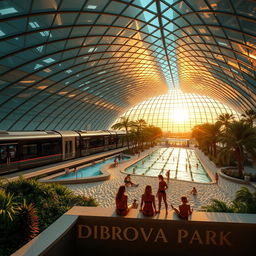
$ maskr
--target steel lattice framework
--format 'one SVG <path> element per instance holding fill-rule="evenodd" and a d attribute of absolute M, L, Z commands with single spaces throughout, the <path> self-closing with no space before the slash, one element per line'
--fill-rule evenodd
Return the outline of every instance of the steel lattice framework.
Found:
<path fill-rule="evenodd" d="M 0 73 L 0 129 L 8 130 L 55 129 L 105 129 L 119 116 L 132 106 L 145 99 L 165 93 L 171 88 L 180 88 L 184 91 L 197 93 L 215 98 L 241 111 L 256 107 L 256 84 L 255 74 L 256 52 L 256 5 L 255 0 L 124 0 L 6 0 L 0 2 Z"/>
<path fill-rule="evenodd" d="M 206 123 L 215 123 L 220 114 L 228 113 L 233 115 L 234 119 L 239 120 L 240 118 L 240 114 L 224 104 L 207 96 L 199 95 L 191 93 L 184 93 L 180 90 L 174 89 L 165 94 L 151 98 L 138 104 L 127 111 L 113 123 L 118 123 L 121 121 L 121 117 L 125 117 L 132 121 L 145 120 L 148 125 L 153 125 L 161 128 L 163 132 L 169 132 L 173 134 L 189 134 L 195 125 Z"/>

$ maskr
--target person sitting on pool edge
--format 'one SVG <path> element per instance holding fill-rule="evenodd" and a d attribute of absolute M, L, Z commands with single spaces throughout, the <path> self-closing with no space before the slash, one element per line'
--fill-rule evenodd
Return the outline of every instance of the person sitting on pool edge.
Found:
<path fill-rule="evenodd" d="M 131 175 L 129 174 L 125 177 L 124 182 L 126 187 L 127 186 L 137 187 L 139 184 L 136 184 L 131 181 Z"/>
<path fill-rule="evenodd" d="M 188 201 L 186 196 L 182 196 L 181 199 L 182 203 L 183 204 L 179 205 L 179 210 L 172 205 L 171 206 L 172 208 L 175 212 L 181 219 L 188 220 L 189 215 L 191 215 L 193 211 L 193 209 L 191 209 L 189 204 L 188 203 L 187 205 Z"/>
<path fill-rule="evenodd" d="M 152 187 L 149 185 L 148 184 L 145 188 L 145 191 L 143 195 L 142 194 L 141 203 L 140 211 L 142 211 L 143 215 L 146 216 L 154 216 L 154 215 L 156 211 L 155 201 L 155 197 L 156 196 L 152 195 Z"/>
<path fill-rule="evenodd" d="M 128 213 L 132 206 L 130 204 L 128 207 L 128 196 L 126 195 L 125 194 L 126 191 L 125 186 L 120 186 L 117 193 L 116 198 L 116 214 L 121 216 L 125 216 Z"/>

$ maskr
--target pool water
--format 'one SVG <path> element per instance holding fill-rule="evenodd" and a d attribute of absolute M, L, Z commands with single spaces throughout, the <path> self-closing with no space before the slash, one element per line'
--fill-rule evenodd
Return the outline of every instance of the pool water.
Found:
<path fill-rule="evenodd" d="M 161 174 L 166 178 L 166 171 L 170 169 L 170 178 L 181 180 L 200 182 L 204 182 L 206 183 L 211 182 L 211 180 L 200 161 L 197 157 L 193 149 L 181 148 L 160 148 L 144 158 L 125 169 L 127 173 L 143 175 L 148 176 L 154 176 L 156 177 Z"/>
<path fill-rule="evenodd" d="M 101 175 L 102 173 L 100 170 L 102 167 L 103 166 L 110 163 L 114 163 L 114 161 L 115 157 L 113 157 L 99 163 L 97 163 L 94 165 L 89 166 L 79 169 L 75 172 L 70 172 L 69 174 L 65 174 L 54 178 L 54 180 L 58 180 L 73 179 L 91 177 Z M 123 160 L 127 160 L 131 158 L 129 157 L 127 157 L 125 155 Z"/>

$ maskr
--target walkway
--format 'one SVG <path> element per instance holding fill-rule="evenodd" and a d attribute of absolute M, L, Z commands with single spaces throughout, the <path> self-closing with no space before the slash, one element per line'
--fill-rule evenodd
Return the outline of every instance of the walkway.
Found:
<path fill-rule="evenodd" d="M 1 175 L 0 178 L 4 179 L 8 179 L 8 181 L 12 181 L 18 178 L 22 175 L 25 179 L 36 177 L 41 175 L 50 174 L 51 174 L 59 170 L 64 169 L 67 167 L 72 167 L 83 164 L 112 155 L 117 154 L 123 151 L 126 147 L 125 148 L 121 148 L 104 152 L 99 153 L 75 159 L 55 163 L 48 165 L 35 168 L 17 172 L 11 173 L 12 174 Z"/>
<path fill-rule="evenodd" d="M 230 203 L 234 198 L 236 190 L 240 190 L 241 184 L 233 183 L 220 177 L 218 185 L 214 184 L 203 184 L 181 181 L 172 179 L 169 184 L 169 188 L 167 193 L 168 201 L 168 205 L 172 204 L 176 206 L 180 204 L 180 197 L 184 195 L 188 196 L 190 203 L 195 210 L 199 210 L 201 206 L 209 204 L 212 198 L 215 198 Z M 125 174 L 121 172 L 127 165 L 127 163 L 123 162 L 118 167 L 107 170 L 112 174 L 110 180 L 99 182 L 84 184 L 78 184 L 66 185 L 77 194 L 82 194 L 85 196 L 95 198 L 101 207 L 113 207 L 115 204 L 115 196 L 119 186 L 123 184 Z M 137 199 L 140 203 L 141 195 L 143 194 L 145 186 L 149 184 L 152 185 L 154 195 L 157 191 L 158 187 L 158 179 L 154 177 L 132 176 L 133 182 L 141 184 L 137 187 L 131 187 L 127 188 L 127 194 L 129 199 L 129 203 L 132 203 L 133 199 Z M 142 158 L 153 150 L 151 149 L 142 153 L 141 154 L 139 159 L 138 156 L 134 156 L 131 161 L 134 162 Z M 193 186 L 196 186 L 198 193 L 196 197 L 189 194 Z M 207 158 L 203 159 L 204 165 L 212 168 L 211 163 Z M 252 191 L 252 187 L 247 187 Z M 215 172 L 216 168 L 212 171 Z"/>

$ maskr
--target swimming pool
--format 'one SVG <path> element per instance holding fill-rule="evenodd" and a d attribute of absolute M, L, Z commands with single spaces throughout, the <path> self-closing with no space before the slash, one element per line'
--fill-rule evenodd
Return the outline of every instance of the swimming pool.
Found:
<path fill-rule="evenodd" d="M 200 161 L 197 157 L 193 149 L 181 148 L 160 148 L 144 158 L 125 169 L 125 171 L 128 173 L 149 176 L 153 176 L 157 177 L 160 173 L 166 178 L 166 171 L 170 169 L 170 178 L 181 180 L 198 182 L 202 182 L 206 183 L 211 182 L 211 180 Z"/>
<path fill-rule="evenodd" d="M 110 163 L 114 163 L 115 156 L 110 158 L 104 161 L 97 163 L 96 164 L 87 166 L 83 168 L 79 169 L 75 172 L 71 172 L 68 174 L 64 174 L 60 176 L 55 177 L 54 180 L 63 180 L 78 179 L 82 178 L 93 177 L 101 175 L 102 173 L 100 170 L 103 166 Z M 124 155 L 123 160 L 127 160 L 131 158 L 126 156 L 125 156 Z"/>

